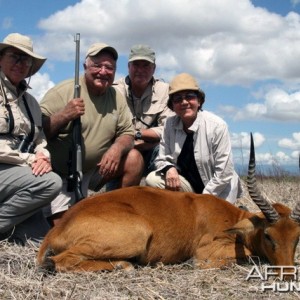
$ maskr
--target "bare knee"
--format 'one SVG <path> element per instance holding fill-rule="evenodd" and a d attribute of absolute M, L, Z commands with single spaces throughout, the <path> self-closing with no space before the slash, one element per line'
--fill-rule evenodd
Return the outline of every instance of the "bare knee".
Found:
<path fill-rule="evenodd" d="M 144 163 L 143 158 L 141 154 L 138 150 L 134 149 L 132 149 L 127 155 L 124 159 L 123 175 L 121 183 L 122 188 L 123 187 L 130 186 L 139 185 L 142 177 L 144 167 Z"/>

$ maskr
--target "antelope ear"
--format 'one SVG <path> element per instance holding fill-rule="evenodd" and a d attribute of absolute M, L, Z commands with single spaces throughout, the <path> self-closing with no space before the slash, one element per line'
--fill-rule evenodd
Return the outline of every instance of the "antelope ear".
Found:
<path fill-rule="evenodd" d="M 233 227 L 226 230 L 223 232 L 230 234 L 237 234 L 243 236 L 252 232 L 257 229 L 262 228 L 264 227 L 264 223 L 265 223 L 264 219 L 261 218 L 257 216 L 255 216 L 248 219 L 244 219 L 235 224 Z"/>

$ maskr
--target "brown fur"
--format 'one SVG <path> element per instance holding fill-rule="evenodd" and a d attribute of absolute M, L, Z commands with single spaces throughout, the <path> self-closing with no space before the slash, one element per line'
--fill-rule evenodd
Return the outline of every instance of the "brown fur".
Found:
<path fill-rule="evenodd" d="M 81 201 L 69 209 L 58 225 L 52 228 L 46 236 L 39 250 L 37 259 L 39 265 L 47 269 L 53 268 L 57 271 L 87 271 L 112 270 L 116 268 L 132 268 L 132 262 L 143 265 L 161 262 L 167 264 L 178 263 L 194 257 L 196 266 L 203 268 L 221 267 L 229 263 L 238 261 L 246 258 L 250 255 L 257 255 L 267 258 L 273 265 L 293 265 L 295 250 L 300 232 L 299 224 L 288 218 L 291 209 L 277 203 L 275 207 L 282 217 L 277 223 L 271 225 L 261 216 L 242 210 L 227 202 L 211 195 L 198 195 L 191 193 L 175 192 L 147 187 L 131 187 L 121 189 L 108 193 L 98 194 Z"/>

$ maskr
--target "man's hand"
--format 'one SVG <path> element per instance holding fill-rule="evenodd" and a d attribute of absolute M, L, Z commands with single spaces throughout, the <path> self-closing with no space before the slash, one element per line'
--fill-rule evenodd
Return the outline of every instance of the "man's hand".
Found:
<path fill-rule="evenodd" d="M 43 124 L 43 128 L 47 139 L 50 139 L 54 137 L 59 133 L 60 129 L 67 125 L 70 122 L 81 116 L 85 113 L 85 109 L 84 100 L 81 98 L 76 98 L 70 100 L 65 107 L 56 113 L 50 116 L 45 116 L 44 114 L 42 118 Z"/>
<path fill-rule="evenodd" d="M 76 98 L 71 100 L 70 100 L 65 107 L 63 111 L 63 115 L 64 114 L 66 119 L 70 121 L 71 121 L 85 114 L 85 109 L 84 100 L 81 98 Z"/>
<path fill-rule="evenodd" d="M 111 146 L 103 155 L 101 160 L 97 165 L 99 168 L 99 174 L 104 178 L 108 180 L 116 175 L 117 172 L 121 161 L 122 155 L 121 151 L 116 147 Z"/>

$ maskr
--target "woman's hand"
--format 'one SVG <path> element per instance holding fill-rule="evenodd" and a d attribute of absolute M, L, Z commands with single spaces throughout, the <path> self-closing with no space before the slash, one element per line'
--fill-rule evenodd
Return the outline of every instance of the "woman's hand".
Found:
<path fill-rule="evenodd" d="M 165 176 L 165 183 L 166 189 L 168 189 L 174 191 L 179 191 L 181 187 L 181 185 L 179 175 L 177 170 L 175 167 L 171 167 L 173 168 L 168 169 Z"/>
<path fill-rule="evenodd" d="M 49 158 L 42 153 L 41 152 L 37 152 L 35 156 L 35 159 L 31 166 L 32 167 L 32 171 L 35 176 L 42 175 L 51 171 L 52 171 L 52 168 L 51 163 Z"/>

